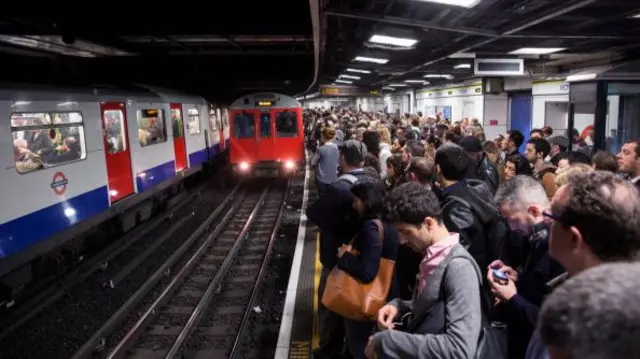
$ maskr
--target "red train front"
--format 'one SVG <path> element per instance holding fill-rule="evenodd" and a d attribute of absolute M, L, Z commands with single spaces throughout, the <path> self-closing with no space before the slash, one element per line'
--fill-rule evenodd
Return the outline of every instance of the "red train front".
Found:
<path fill-rule="evenodd" d="M 230 108 L 230 161 L 237 173 L 261 177 L 269 177 L 289 175 L 301 168 L 304 162 L 304 130 L 301 104 L 292 97 L 276 93 L 254 93 L 242 97 L 233 102 Z"/>

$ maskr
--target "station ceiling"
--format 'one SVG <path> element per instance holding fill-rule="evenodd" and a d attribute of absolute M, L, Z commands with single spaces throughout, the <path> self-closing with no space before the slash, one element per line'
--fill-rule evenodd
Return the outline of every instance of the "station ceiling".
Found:
<path fill-rule="evenodd" d="M 309 0 L 281 0 L 273 2 L 242 0 L 233 1 L 154 3 L 132 1 L 125 3 L 116 2 L 107 6 L 89 2 L 64 6 L 59 2 L 40 3 L 18 2 L 5 9 L 0 17 L 0 78 L 4 81 L 73 84 L 102 84 L 139 83 L 167 87 L 205 96 L 213 101 L 228 102 L 246 93 L 262 91 L 274 91 L 293 94 L 303 91 L 313 82 L 315 71 L 313 36 Z"/>
<path fill-rule="evenodd" d="M 356 85 L 378 85 L 401 84 L 408 80 L 427 80 L 432 85 L 466 79 L 472 77 L 472 70 L 458 65 L 471 64 L 473 59 L 465 56 L 500 58 L 524 58 L 531 77 L 541 77 L 568 72 L 573 69 L 638 58 L 640 47 L 640 2 L 627 0 L 481 0 L 469 8 L 444 4 L 453 0 L 322 0 L 322 35 L 320 83 L 332 83 L 342 75 L 355 75 L 361 79 L 348 79 Z M 418 40 L 416 44 L 407 49 L 369 42 L 375 34 Z M 521 48 L 559 48 L 563 50 L 551 54 L 516 56 L 508 53 Z M 384 64 L 354 61 L 357 56 L 369 57 L 389 60 Z M 368 74 L 346 73 L 347 68 L 372 71 Z M 424 79 L 426 75 L 453 75 L 448 78 Z M 422 82 L 412 86 L 425 86 Z"/>

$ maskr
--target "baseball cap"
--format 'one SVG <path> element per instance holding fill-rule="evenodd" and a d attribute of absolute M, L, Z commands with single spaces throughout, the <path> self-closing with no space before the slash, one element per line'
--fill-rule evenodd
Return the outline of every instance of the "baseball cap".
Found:
<path fill-rule="evenodd" d="M 549 138 L 548 139 L 549 144 L 554 145 L 554 144 L 560 146 L 566 149 L 569 145 L 569 139 L 565 136 L 561 135 L 557 135 Z"/>
<path fill-rule="evenodd" d="M 484 150 L 481 142 L 477 137 L 473 136 L 464 136 L 459 142 L 460 147 L 462 147 L 466 152 L 470 152 L 472 153 L 477 152 L 481 152 Z"/>
<path fill-rule="evenodd" d="M 367 153 L 367 148 L 365 144 L 359 141 L 351 139 L 346 141 L 339 146 L 340 153 L 344 156 L 346 163 L 353 165 L 357 165 L 363 162 Z"/>

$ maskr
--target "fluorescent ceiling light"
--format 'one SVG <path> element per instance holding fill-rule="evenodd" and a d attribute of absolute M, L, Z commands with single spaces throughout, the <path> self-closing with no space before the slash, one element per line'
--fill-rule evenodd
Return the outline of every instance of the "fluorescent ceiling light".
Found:
<path fill-rule="evenodd" d="M 471 64 L 459 64 L 455 66 L 454 65 L 454 69 L 469 69 L 471 68 Z"/>
<path fill-rule="evenodd" d="M 477 5 L 482 0 L 420 0 L 418 1 L 437 3 L 454 6 L 464 7 L 467 8 L 471 8 Z"/>
<path fill-rule="evenodd" d="M 592 73 L 588 73 L 586 74 L 581 74 L 571 75 L 567 77 L 566 81 L 569 82 L 574 82 L 592 80 L 596 78 L 598 74 Z"/>
<path fill-rule="evenodd" d="M 474 53 L 466 53 L 462 52 L 464 53 L 457 53 L 450 56 L 448 57 L 451 58 L 458 58 L 462 59 L 465 58 L 472 59 L 476 57 L 476 54 Z"/>
<path fill-rule="evenodd" d="M 354 83 L 352 81 L 337 79 L 334 81 L 337 83 L 350 84 Z"/>
<path fill-rule="evenodd" d="M 355 58 L 354 61 L 369 62 L 379 64 L 385 64 L 389 61 L 388 59 L 376 58 L 360 56 L 359 56 Z"/>
<path fill-rule="evenodd" d="M 349 72 L 357 73 L 368 74 L 372 72 L 368 70 L 357 69 L 351 68 L 347 68 L 346 71 Z"/>
<path fill-rule="evenodd" d="M 409 80 L 405 80 L 406 83 L 415 83 L 426 84 L 424 83 L 428 81 L 420 80 L 415 80 L 411 79 Z"/>
<path fill-rule="evenodd" d="M 390 84 L 387 86 L 394 87 L 404 87 L 408 86 L 407 84 L 399 83 L 393 83 L 395 84 Z"/>
<path fill-rule="evenodd" d="M 339 78 L 351 79 L 355 80 L 359 80 L 362 78 L 358 76 L 346 75 L 340 75 Z"/>
<path fill-rule="evenodd" d="M 450 74 L 428 74 L 423 77 L 425 78 L 440 78 L 449 79 L 449 80 L 454 78 L 454 76 Z"/>
<path fill-rule="evenodd" d="M 369 40 L 369 42 L 381 44 L 390 45 L 409 48 L 414 46 L 418 41 L 413 39 L 395 37 L 383 35 L 373 35 Z"/>
<path fill-rule="evenodd" d="M 562 51 L 566 49 L 567 48 L 521 48 L 510 52 L 509 53 L 509 54 L 514 55 L 542 55 L 554 53 Z"/>
<path fill-rule="evenodd" d="M 630 18 L 639 19 L 640 19 L 640 13 L 630 16 Z"/>
<path fill-rule="evenodd" d="M 384 90 L 391 90 L 391 91 L 395 90 L 394 88 L 387 86 L 382 88 Z"/>

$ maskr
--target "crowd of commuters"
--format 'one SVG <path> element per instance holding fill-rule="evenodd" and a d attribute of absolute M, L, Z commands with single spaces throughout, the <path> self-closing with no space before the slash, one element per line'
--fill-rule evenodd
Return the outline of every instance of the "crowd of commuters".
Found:
<path fill-rule="evenodd" d="M 635 305 L 640 297 L 640 264 L 635 264 L 640 250 L 640 141 L 628 141 L 617 154 L 594 150 L 574 131 L 554 136 L 551 128 L 533 129 L 526 144 L 522 133 L 513 130 L 488 141 L 478 120 L 468 119 L 452 123 L 440 117 L 359 112 L 347 109 L 305 110 L 305 123 L 318 197 L 307 209 L 307 216 L 320 231 L 320 260 L 323 268 L 318 290 L 318 320 L 320 343 L 314 358 L 350 358 L 571 359 L 640 358 L 640 309 Z M 396 262 L 386 301 L 377 313 L 377 320 L 341 315 L 324 306 L 322 300 L 333 271 L 338 270 L 364 284 L 376 281 L 383 260 Z"/>

